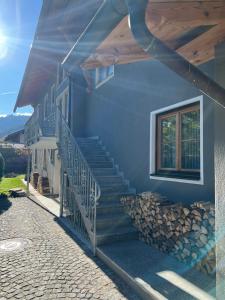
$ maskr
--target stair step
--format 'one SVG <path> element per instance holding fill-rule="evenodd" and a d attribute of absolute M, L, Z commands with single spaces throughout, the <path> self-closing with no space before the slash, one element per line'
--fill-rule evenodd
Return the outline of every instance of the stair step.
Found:
<path fill-rule="evenodd" d="M 97 232 L 97 245 L 100 245 L 114 242 L 124 240 L 138 239 L 138 233 L 136 229 L 133 227 L 131 226 L 127 227 L 127 226 L 123 228 L 122 227 L 118 230 L 119 229 L 108 231 L 102 230 Z"/>
<path fill-rule="evenodd" d="M 89 138 L 76 138 L 77 143 L 81 144 L 85 143 L 83 144 L 92 143 L 99 143 L 99 139 Z"/>
<path fill-rule="evenodd" d="M 116 188 L 118 186 L 125 186 L 129 187 L 128 186 L 122 178 L 121 177 L 120 181 L 100 181 L 97 179 L 98 182 L 101 187 L 101 188 L 114 187 Z"/>
<path fill-rule="evenodd" d="M 79 147 L 82 149 L 87 150 L 85 151 L 90 150 L 88 151 L 93 150 L 103 150 L 101 145 L 96 143 L 97 144 L 82 144 L 78 143 Z"/>
<path fill-rule="evenodd" d="M 101 162 L 99 163 L 106 162 L 111 162 L 110 158 L 106 156 L 97 156 L 89 157 L 85 155 L 85 159 L 90 163 L 96 163 Z"/>
<path fill-rule="evenodd" d="M 96 136 L 97 137 L 83 137 L 79 136 L 81 137 L 76 137 L 76 140 L 78 141 L 82 141 L 85 140 L 83 141 L 90 140 L 98 140 L 100 139 Z"/>
<path fill-rule="evenodd" d="M 117 170 L 117 169 L 112 167 L 110 168 L 96 168 L 98 167 L 92 169 L 93 174 L 97 177 L 98 176 L 109 176 L 116 175 L 118 171 Z"/>
<path fill-rule="evenodd" d="M 91 153 L 86 154 L 88 153 L 83 153 L 86 159 L 90 159 L 88 158 L 93 159 L 93 158 L 100 159 L 105 158 L 110 159 L 110 157 L 105 154 L 107 153 L 99 154 L 93 153 L 95 154 Z"/>
<path fill-rule="evenodd" d="M 101 194 L 101 196 L 100 200 L 103 201 L 112 201 L 119 200 L 123 197 L 131 196 L 135 194 L 134 193 L 128 190 L 129 191 L 123 192 L 111 192 L 103 194 Z"/>
<path fill-rule="evenodd" d="M 119 201 L 115 202 L 115 201 L 113 202 L 99 202 L 99 205 L 97 207 L 97 217 L 106 214 L 104 215 L 110 214 L 114 214 L 119 213 L 117 214 L 124 213 L 124 207 Z"/>
<path fill-rule="evenodd" d="M 96 178 L 100 184 L 100 185 L 103 184 L 108 184 L 106 183 L 112 184 L 119 183 L 119 184 L 124 182 L 124 181 L 123 177 L 119 176 L 120 175 L 106 176 L 101 176 L 97 175 Z"/>
<path fill-rule="evenodd" d="M 85 157 L 102 156 L 107 156 L 105 151 L 101 149 L 82 149 L 82 152 Z"/>
<path fill-rule="evenodd" d="M 101 190 L 102 194 L 102 195 L 114 193 L 121 192 L 127 192 L 128 190 L 128 186 L 125 184 L 116 184 L 114 185 L 108 184 L 106 185 L 100 185 Z"/>
<path fill-rule="evenodd" d="M 103 229 L 104 227 L 104 230 L 107 230 L 111 228 L 117 228 L 131 225 L 132 223 L 132 221 L 129 215 L 128 215 L 123 212 L 122 213 L 110 214 L 99 216 L 96 220 L 96 226 L 97 230 Z"/>
<path fill-rule="evenodd" d="M 110 162 L 89 162 L 90 167 L 94 169 L 97 168 L 113 168 L 113 163 L 109 161 Z"/>

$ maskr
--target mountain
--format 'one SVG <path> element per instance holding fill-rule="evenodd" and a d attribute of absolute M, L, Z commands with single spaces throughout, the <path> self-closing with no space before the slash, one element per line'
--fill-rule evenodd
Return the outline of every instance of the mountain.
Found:
<path fill-rule="evenodd" d="M 23 129 L 25 124 L 30 117 L 31 116 L 24 115 L 20 115 L 14 114 L 16 115 L 11 114 L 11 115 L 4 116 L 0 116 L 0 138 L 2 138 L 13 132 Z"/>

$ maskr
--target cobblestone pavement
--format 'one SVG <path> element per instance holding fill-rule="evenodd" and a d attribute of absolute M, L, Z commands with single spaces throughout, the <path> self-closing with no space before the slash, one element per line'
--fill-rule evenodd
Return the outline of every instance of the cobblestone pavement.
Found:
<path fill-rule="evenodd" d="M 31 240 L 30 244 L 20 251 L 8 252 L 4 253 L 0 252 L 0 300 L 7 299 L 21 299 L 25 300 L 36 299 L 108 299 L 112 300 L 123 299 L 138 299 L 122 281 L 99 260 L 95 258 L 82 247 L 66 233 L 64 229 L 60 227 L 53 216 L 27 198 L 10 199 L 7 210 L 3 212 L 0 207 L 0 241 L 13 238 L 25 238 Z"/>

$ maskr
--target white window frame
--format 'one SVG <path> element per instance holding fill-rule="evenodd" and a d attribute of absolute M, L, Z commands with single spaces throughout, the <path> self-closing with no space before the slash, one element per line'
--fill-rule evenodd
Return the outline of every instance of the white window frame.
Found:
<path fill-rule="evenodd" d="M 201 95 L 199 96 L 194 98 L 179 102 L 173 105 L 168 106 L 151 112 L 150 115 L 150 161 L 149 172 L 150 180 L 158 180 L 175 182 L 204 185 L 204 167 L 203 138 L 203 96 Z M 200 104 L 200 179 L 198 180 L 181 179 L 169 177 L 150 175 L 156 173 L 156 149 L 157 145 L 156 138 L 156 132 L 157 124 L 156 126 L 157 119 L 157 115 L 174 109 L 181 108 L 187 105 L 196 103 L 197 102 L 201 103 Z"/>
<path fill-rule="evenodd" d="M 99 88 L 101 86 L 111 79 L 112 78 L 114 77 L 114 69 L 115 71 L 114 65 L 109 65 L 111 66 L 96 68 L 95 71 L 95 89 Z M 108 67 L 112 67 L 113 72 L 112 73 L 112 74 L 108 76 L 103 80 L 99 82 L 99 75 L 101 68 L 110 68 Z"/>

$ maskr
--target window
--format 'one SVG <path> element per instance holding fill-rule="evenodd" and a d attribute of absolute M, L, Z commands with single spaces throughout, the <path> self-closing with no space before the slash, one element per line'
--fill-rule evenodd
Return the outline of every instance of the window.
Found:
<path fill-rule="evenodd" d="M 51 164 L 54 165 L 55 163 L 55 151 L 56 150 L 52 149 L 50 151 L 50 156 Z"/>
<path fill-rule="evenodd" d="M 48 115 L 48 95 L 45 95 L 44 100 L 44 119 L 46 119 Z"/>
<path fill-rule="evenodd" d="M 179 179 L 183 179 L 195 181 L 200 181 L 202 178 L 202 141 L 201 114 L 200 101 L 191 102 L 187 101 L 187 105 L 178 106 L 171 109 L 155 112 L 153 113 L 155 125 L 151 124 L 154 127 L 155 131 L 154 137 L 155 141 L 150 141 L 155 145 L 150 149 L 155 152 L 150 157 L 155 161 L 151 166 L 151 176 Z"/>
<path fill-rule="evenodd" d="M 95 74 L 95 88 L 97 88 L 104 84 L 106 82 L 114 76 L 114 65 L 110 65 L 112 66 L 104 67 L 100 67 L 96 69 Z"/>
<path fill-rule="evenodd" d="M 57 84 L 59 85 L 63 80 L 63 69 L 61 63 L 58 64 L 57 77 Z"/>
<path fill-rule="evenodd" d="M 55 104 L 55 84 L 53 84 L 51 88 L 51 104 L 53 108 Z"/>
<path fill-rule="evenodd" d="M 34 168 L 37 168 L 38 160 L 38 154 L 37 149 L 35 149 L 34 154 Z"/>
<path fill-rule="evenodd" d="M 46 150 L 44 150 L 43 157 L 43 170 L 47 170 L 47 157 Z"/>

